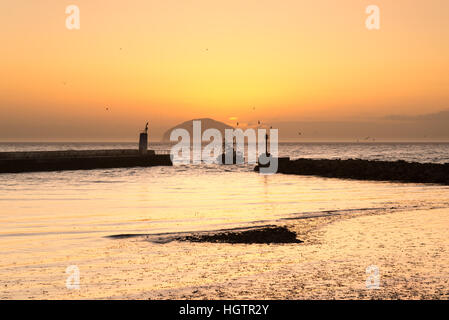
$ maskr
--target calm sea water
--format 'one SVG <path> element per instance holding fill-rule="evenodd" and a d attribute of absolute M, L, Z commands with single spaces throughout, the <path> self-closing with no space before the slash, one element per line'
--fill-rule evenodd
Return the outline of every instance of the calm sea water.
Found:
<path fill-rule="evenodd" d="M 41 237 L 61 234 L 87 238 L 120 233 L 154 233 L 219 228 L 272 222 L 279 219 L 330 211 L 363 210 L 374 208 L 386 209 L 392 207 L 428 205 L 444 206 L 448 198 L 447 187 L 413 184 L 402 184 L 382 182 L 368 182 L 285 175 L 261 176 L 253 171 L 253 165 L 228 166 L 208 165 L 193 166 L 185 166 L 32 173 L 0 175 L 0 221 L 2 225 L 0 237 L 4 239 Z M 397 144 L 313 143 L 303 144 L 288 143 L 279 145 L 279 153 L 294 158 L 354 158 L 445 163 L 449 158 L 449 144 L 436 143 L 430 144 Z M 0 151 L 135 148 L 136 144 L 128 143 L 23 143 L 15 144 L 3 143 L 0 147 Z M 150 148 L 162 150 L 170 149 L 168 144 L 155 144 Z"/>
<path fill-rule="evenodd" d="M 30 269 L 63 262 L 70 257 L 80 258 L 89 250 L 91 259 L 95 259 L 95 252 L 103 250 L 112 240 L 104 236 L 134 233 L 155 234 L 202 230 L 209 230 L 279 223 L 287 220 L 325 214 L 356 214 L 368 210 L 383 211 L 449 207 L 449 188 L 445 186 L 345 180 L 289 175 L 262 176 L 253 171 L 253 166 L 244 165 L 238 166 L 203 165 L 199 166 L 183 166 L 11 174 L 0 174 L 0 276 L 6 279 L 8 274 L 15 273 L 19 280 Z M 400 159 L 424 162 L 448 162 L 449 144 L 321 144 L 280 144 L 280 154 L 294 157 L 329 158 L 356 158 L 394 160 Z M 0 144 L 0 151 L 123 148 L 134 148 L 136 144 L 71 144 L 67 143 L 43 144 Z M 158 144 L 151 147 L 162 150 L 168 149 L 168 145 Z"/>
<path fill-rule="evenodd" d="M 279 143 L 279 155 L 294 158 L 318 158 L 331 159 L 340 158 L 342 159 L 355 158 L 375 160 L 384 160 L 388 161 L 403 160 L 414 162 L 421 162 L 444 163 L 449 162 L 449 143 Z M 126 149 L 139 148 L 135 143 L 0 143 L 0 152 L 17 151 L 43 151 L 66 150 L 99 149 Z M 149 148 L 157 150 L 169 150 L 171 145 L 164 143 L 152 143 Z"/>

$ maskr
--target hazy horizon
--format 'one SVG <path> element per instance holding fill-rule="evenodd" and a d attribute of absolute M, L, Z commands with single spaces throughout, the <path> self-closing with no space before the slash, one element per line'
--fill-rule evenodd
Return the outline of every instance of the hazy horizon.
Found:
<path fill-rule="evenodd" d="M 449 142 L 449 109 L 438 113 L 415 116 L 393 115 L 374 120 L 344 121 L 275 121 L 267 123 L 262 122 L 262 126 L 271 126 L 279 130 L 279 142 L 409 142 Z M 107 138 L 108 131 L 95 132 L 96 126 L 85 132 L 86 136 L 76 136 L 77 132 L 76 124 L 72 123 L 62 130 L 62 137 L 41 135 L 46 132 L 35 127 L 36 133 L 33 138 L 26 136 L 20 136 L 5 138 L 5 134 L 0 135 L 0 142 L 137 142 L 138 134 L 143 127 L 142 124 L 131 129 L 129 125 L 120 128 L 121 136 L 114 135 Z M 171 128 L 191 119 L 186 119 L 177 123 L 171 123 L 165 128 L 159 124 L 155 125 L 151 121 L 149 128 L 149 141 L 154 143 L 163 142 L 163 134 Z M 257 122 L 240 123 L 237 127 L 237 122 L 228 120 L 222 122 L 236 128 L 244 129 L 257 126 Z M 0 132 L 6 128 L 2 127 Z"/>

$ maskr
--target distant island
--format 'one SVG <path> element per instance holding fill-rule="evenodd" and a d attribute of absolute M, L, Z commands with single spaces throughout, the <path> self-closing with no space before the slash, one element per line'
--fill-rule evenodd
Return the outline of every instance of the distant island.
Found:
<path fill-rule="evenodd" d="M 210 118 L 201 118 L 199 119 L 194 119 L 186 121 L 171 128 L 164 133 L 162 140 L 164 142 L 170 142 L 170 135 L 173 130 L 178 129 L 184 129 L 188 131 L 191 137 L 193 134 L 193 121 L 200 120 L 201 122 L 201 128 L 203 133 L 205 130 L 213 128 L 219 130 L 224 137 L 225 129 L 234 129 L 233 127 L 226 124 L 222 122 L 214 120 Z"/>

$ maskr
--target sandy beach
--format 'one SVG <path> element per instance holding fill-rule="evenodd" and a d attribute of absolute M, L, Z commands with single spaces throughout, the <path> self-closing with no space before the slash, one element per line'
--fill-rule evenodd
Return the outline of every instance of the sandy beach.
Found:
<path fill-rule="evenodd" d="M 447 267 L 449 263 L 449 240 L 447 236 L 449 223 L 449 209 L 436 209 L 353 216 L 335 216 L 298 220 L 288 225 L 304 243 L 298 244 L 221 244 L 178 242 L 155 244 L 142 238 L 103 240 L 103 250 L 92 252 L 88 249 L 80 249 L 77 257 L 81 278 L 79 290 L 68 290 L 65 285 L 66 277 L 65 268 L 71 257 L 61 257 L 57 260 L 22 268 L 16 265 L 9 266 L 14 272 L 4 281 L 0 299 L 104 299 L 319 299 L 449 299 L 449 277 Z M 379 271 L 379 289 L 366 288 L 366 268 L 375 265 Z"/>

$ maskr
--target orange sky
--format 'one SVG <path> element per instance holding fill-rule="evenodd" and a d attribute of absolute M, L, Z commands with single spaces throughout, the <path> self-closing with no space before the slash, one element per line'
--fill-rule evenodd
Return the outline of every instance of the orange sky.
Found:
<path fill-rule="evenodd" d="M 2 45 L 0 52 L 0 140 L 75 139 L 128 139 L 149 120 L 156 135 L 178 122 L 193 118 L 210 117 L 224 122 L 233 116 L 243 123 L 262 119 L 266 122 L 285 121 L 365 120 L 392 114 L 413 115 L 432 113 L 449 108 L 449 2 L 445 0 L 368 0 L 317 0 L 313 1 L 273 0 L 166 0 L 162 1 L 140 0 L 117 1 L 91 0 L 13 0 L 0 2 L 0 38 Z M 371 4 L 377 4 L 381 10 L 381 30 L 371 32 L 365 28 L 365 7 Z M 65 7 L 77 3 L 81 13 L 81 29 L 69 31 L 65 27 Z"/>

